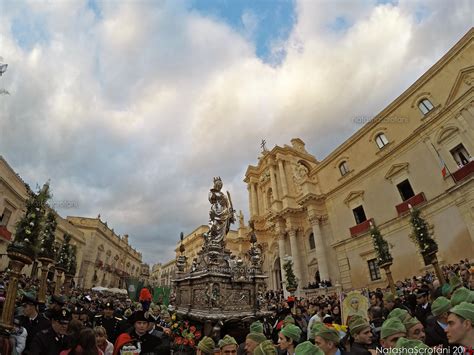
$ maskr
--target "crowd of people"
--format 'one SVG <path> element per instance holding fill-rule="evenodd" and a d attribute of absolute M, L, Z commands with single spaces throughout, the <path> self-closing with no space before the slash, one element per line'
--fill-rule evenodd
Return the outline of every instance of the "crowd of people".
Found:
<path fill-rule="evenodd" d="M 445 353 L 463 353 L 460 349 L 469 353 L 474 346 L 474 269 L 466 259 L 457 264 L 444 266 L 443 271 L 448 282 L 441 285 L 433 273 L 428 272 L 424 275 L 396 282 L 396 294 L 378 288 L 368 293 L 369 305 L 367 319 L 359 315 L 350 316 L 345 326 L 342 316 L 339 294 L 329 292 L 313 298 L 284 297 L 282 291 L 268 291 L 264 295 L 268 316 L 250 323 L 244 334 L 213 334 L 201 338 L 194 329 L 192 337 L 184 337 L 187 347 L 179 347 L 180 351 L 199 354 L 280 355 L 305 354 L 372 354 L 394 348 L 409 349 L 424 349 L 439 352 L 446 348 Z M 29 355 L 127 355 L 170 354 L 177 350 L 176 332 L 177 318 L 173 306 L 154 304 L 147 289 L 143 289 L 138 302 L 134 302 L 126 295 L 106 295 L 89 290 L 73 289 L 69 297 L 50 295 L 46 304 L 39 303 L 37 297 L 38 281 L 23 275 L 19 281 L 13 328 L 10 333 L 11 353 Z M 8 274 L 3 272 L 0 276 L 0 306 L 4 300 L 4 292 L 8 283 Z"/>

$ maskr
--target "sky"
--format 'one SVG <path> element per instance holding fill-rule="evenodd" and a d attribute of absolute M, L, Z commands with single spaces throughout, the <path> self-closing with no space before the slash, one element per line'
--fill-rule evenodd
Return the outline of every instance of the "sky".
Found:
<path fill-rule="evenodd" d="M 472 1 L 418 0 L 383 1 L 277 0 L 108 0 L 66 0 L 42 1 L 0 0 L 0 55 L 9 68 L 0 79 L 0 88 L 8 91 L 9 95 L 0 95 L 0 154 L 32 188 L 50 179 L 53 196 L 51 203 L 62 216 L 100 216 L 118 234 L 129 234 L 129 242 L 143 254 L 144 261 L 152 264 L 171 260 L 181 231 L 187 234 L 208 221 L 209 205 L 207 197 L 214 176 L 221 176 L 226 190 L 231 193 L 235 209 L 241 210 L 248 219 L 248 191 L 243 179 L 248 165 L 257 165 L 261 139 L 266 139 L 268 148 L 289 144 L 292 138 L 298 137 L 305 141 L 307 150 L 320 161 L 360 128 L 360 117 L 373 117 L 412 84 L 472 27 Z"/>

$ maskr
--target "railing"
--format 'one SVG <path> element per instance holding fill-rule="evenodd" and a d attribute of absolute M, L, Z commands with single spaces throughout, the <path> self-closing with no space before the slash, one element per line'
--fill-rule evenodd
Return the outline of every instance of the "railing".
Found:
<path fill-rule="evenodd" d="M 455 181 L 458 182 L 462 180 L 471 175 L 474 171 L 474 160 L 472 161 L 471 161 L 467 164 L 463 166 L 453 173 L 452 174 Z"/>
<path fill-rule="evenodd" d="M 409 205 L 414 206 L 419 205 L 427 201 L 426 200 L 426 199 L 423 192 L 418 193 L 420 194 L 414 195 L 414 196 L 395 206 L 399 216 L 409 211 Z"/>
<path fill-rule="evenodd" d="M 1 237 L 7 241 L 11 241 L 12 235 L 12 233 L 11 232 L 7 230 L 6 226 L 2 225 L 1 227 L 0 225 L 0 237 Z"/>
<path fill-rule="evenodd" d="M 349 228 L 351 236 L 352 237 L 367 232 L 370 228 L 370 222 L 374 223 L 373 222 L 373 219 L 371 218 L 358 224 L 350 228 Z"/>

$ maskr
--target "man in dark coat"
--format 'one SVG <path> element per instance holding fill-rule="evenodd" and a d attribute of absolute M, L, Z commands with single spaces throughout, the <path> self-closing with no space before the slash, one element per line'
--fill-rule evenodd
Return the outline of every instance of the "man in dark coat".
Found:
<path fill-rule="evenodd" d="M 428 319 L 426 328 L 425 329 L 425 335 L 426 333 L 425 341 L 426 345 L 430 346 L 430 347 L 434 346 L 443 345 L 443 348 L 448 348 L 449 345 L 447 336 L 445 330 L 447 327 L 448 312 L 451 307 L 450 301 L 446 298 L 441 296 L 434 301 L 432 305 L 432 312 L 433 316 Z"/>
<path fill-rule="evenodd" d="M 101 326 L 105 328 L 107 333 L 108 340 L 113 343 L 114 343 L 120 332 L 120 326 L 123 318 L 115 317 L 114 314 L 114 306 L 112 302 L 107 302 L 104 306 L 103 314 L 99 314 L 94 317 L 94 326 Z"/>
<path fill-rule="evenodd" d="M 372 344 L 372 333 L 370 324 L 361 316 L 354 316 L 350 318 L 348 325 L 350 334 L 354 341 L 351 345 L 350 354 L 356 355 L 371 355 L 369 349 Z"/>
<path fill-rule="evenodd" d="M 60 311 L 52 312 L 51 315 L 51 327 L 38 333 L 33 340 L 30 349 L 29 355 L 59 355 L 61 351 L 68 349 L 71 345 L 69 336 L 66 335 L 69 322 L 71 318 L 70 312 L 66 309 L 61 309 Z"/>
<path fill-rule="evenodd" d="M 54 313 L 58 312 L 63 308 L 64 308 L 66 304 L 66 300 L 64 296 L 54 295 L 52 295 L 48 307 L 44 313 L 44 315 L 47 319 L 51 320 L 52 318 Z"/>
<path fill-rule="evenodd" d="M 23 354 L 28 355 L 30 354 L 31 344 L 35 336 L 41 331 L 49 328 L 51 323 L 43 315 L 38 313 L 38 303 L 35 297 L 29 294 L 25 294 L 22 299 L 23 309 L 23 316 L 20 317 L 20 325 L 26 329 L 27 333 L 26 344 L 24 349 Z"/>
<path fill-rule="evenodd" d="M 128 333 L 134 344 L 137 344 L 141 350 L 140 353 L 141 355 L 156 354 L 161 354 L 165 355 L 169 354 L 169 346 L 165 352 L 163 352 L 162 341 L 159 337 L 149 333 L 149 323 L 150 321 L 148 313 L 143 311 L 137 311 L 131 316 L 129 321 L 133 324 L 133 328 Z M 118 337 L 120 338 L 124 335 L 122 334 Z"/>
<path fill-rule="evenodd" d="M 415 309 L 414 316 L 422 323 L 425 328 L 426 324 L 427 318 L 431 313 L 431 306 L 429 302 L 428 301 L 428 294 L 429 294 L 428 290 L 421 288 L 415 292 L 417 305 Z"/>

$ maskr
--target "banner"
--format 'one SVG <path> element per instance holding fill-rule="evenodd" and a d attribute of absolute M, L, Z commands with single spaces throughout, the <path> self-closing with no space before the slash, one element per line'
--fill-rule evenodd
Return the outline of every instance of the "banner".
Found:
<path fill-rule="evenodd" d="M 167 307 L 169 304 L 169 300 L 171 292 L 171 288 L 169 287 L 155 287 L 153 293 L 153 302 L 157 304 L 165 304 Z"/>
<path fill-rule="evenodd" d="M 131 300 L 135 302 L 136 301 L 138 301 L 140 291 L 143 286 L 143 282 L 136 278 L 129 277 L 125 279 L 128 295 Z"/>
<path fill-rule="evenodd" d="M 359 291 L 352 291 L 346 294 L 341 293 L 340 299 L 341 301 L 342 321 L 344 325 L 347 325 L 348 320 L 355 315 L 359 315 L 368 320 L 368 311 L 369 301 L 367 296 L 363 292 Z"/>

